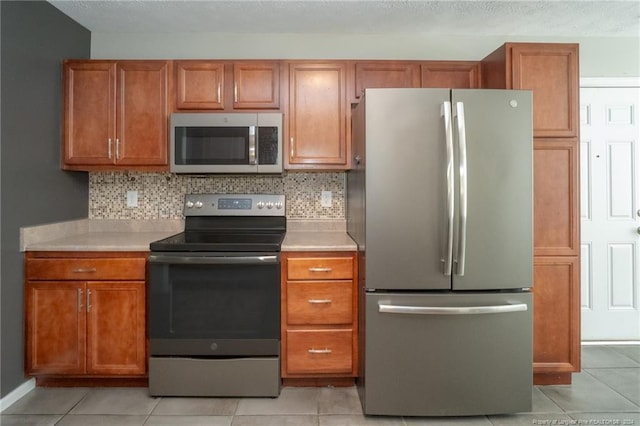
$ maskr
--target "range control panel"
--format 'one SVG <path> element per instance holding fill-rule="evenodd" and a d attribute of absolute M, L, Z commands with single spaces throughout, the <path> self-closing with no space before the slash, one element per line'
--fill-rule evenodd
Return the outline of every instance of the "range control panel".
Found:
<path fill-rule="evenodd" d="M 251 194 L 185 194 L 184 211 L 184 216 L 285 216 L 285 195 Z"/>

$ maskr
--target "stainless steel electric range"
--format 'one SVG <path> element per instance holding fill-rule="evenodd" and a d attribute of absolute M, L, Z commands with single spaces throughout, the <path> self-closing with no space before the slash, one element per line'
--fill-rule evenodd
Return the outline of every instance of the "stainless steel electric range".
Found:
<path fill-rule="evenodd" d="M 286 232 L 285 195 L 251 195 L 191 194 L 184 197 L 185 232 L 150 244 L 148 291 L 149 373 L 149 390 L 151 395 L 174 396 L 278 396 L 280 390 L 280 248 Z"/>

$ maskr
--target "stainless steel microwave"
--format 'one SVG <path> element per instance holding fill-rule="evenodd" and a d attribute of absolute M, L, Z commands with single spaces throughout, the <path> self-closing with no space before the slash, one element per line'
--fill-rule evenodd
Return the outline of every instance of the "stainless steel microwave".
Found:
<path fill-rule="evenodd" d="M 196 174 L 217 173 L 283 173 L 282 160 L 283 144 L 282 125 L 282 113 L 172 113 L 170 121 L 170 171 L 176 173 L 192 173 Z"/>

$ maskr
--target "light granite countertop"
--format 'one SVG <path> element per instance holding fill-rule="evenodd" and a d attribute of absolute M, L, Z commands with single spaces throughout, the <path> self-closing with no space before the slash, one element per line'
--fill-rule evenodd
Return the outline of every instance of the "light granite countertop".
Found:
<path fill-rule="evenodd" d="M 287 220 L 287 233 L 281 247 L 281 251 L 355 251 L 357 247 L 356 243 L 352 240 L 346 232 L 346 220 Z"/>
<path fill-rule="evenodd" d="M 106 220 L 83 219 L 72 221 L 21 228 L 21 251 L 148 251 L 150 243 L 183 231 L 185 223 L 181 220 Z M 346 225 L 344 220 L 287 220 L 288 230 L 282 245 L 282 251 L 353 251 L 357 249 L 355 242 L 346 234 Z"/>
<path fill-rule="evenodd" d="M 149 251 L 149 244 L 154 241 L 162 239 L 180 232 L 184 229 L 184 222 L 180 220 L 100 220 L 83 219 L 72 221 L 22 228 L 21 233 L 21 251 Z"/>

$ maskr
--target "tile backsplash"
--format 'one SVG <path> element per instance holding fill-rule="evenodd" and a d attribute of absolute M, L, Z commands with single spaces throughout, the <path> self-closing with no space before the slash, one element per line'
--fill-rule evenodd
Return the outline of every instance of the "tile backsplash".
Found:
<path fill-rule="evenodd" d="M 286 216 L 290 219 L 345 219 L 345 173 L 341 172 L 318 173 L 314 172 L 286 172 L 282 175 L 208 175 L 196 176 L 165 173 L 123 172 L 90 172 L 89 177 L 89 219 L 182 219 L 183 199 L 186 193 L 251 193 L 286 194 Z M 138 191 L 138 207 L 126 207 L 127 191 Z M 332 207 L 322 207 L 320 204 L 321 191 L 332 191 Z"/>

